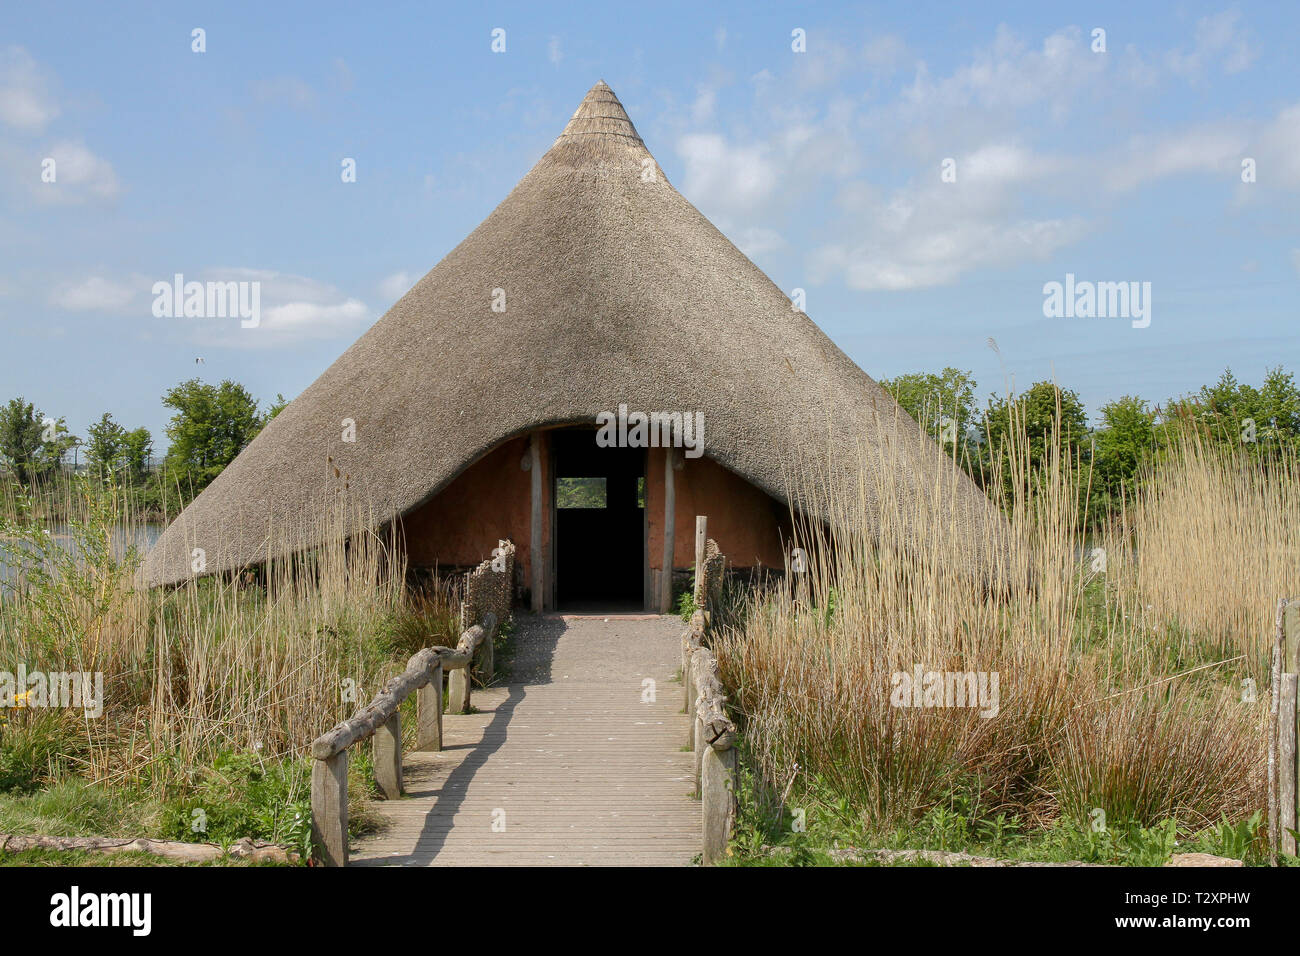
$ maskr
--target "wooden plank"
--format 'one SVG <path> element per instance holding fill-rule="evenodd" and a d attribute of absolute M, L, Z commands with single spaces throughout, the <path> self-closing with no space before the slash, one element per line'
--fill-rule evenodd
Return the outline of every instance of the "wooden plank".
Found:
<path fill-rule="evenodd" d="M 680 712 L 680 698 L 668 687 L 681 654 L 681 622 L 657 617 L 636 619 L 585 619 L 527 618 L 520 621 L 511 683 L 475 691 L 476 714 L 444 717 L 443 751 L 408 753 L 404 771 L 406 799 L 374 804 L 386 828 L 359 840 L 350 860 L 352 865 L 689 865 L 701 852 L 701 802 L 691 798 L 693 754 L 680 749 L 690 718 Z M 643 700 L 643 682 L 648 676 L 659 686 L 653 700 Z M 500 819 L 505 829 L 491 828 Z"/>
<path fill-rule="evenodd" d="M 325 866 L 345 866 L 348 860 L 347 808 L 348 804 L 347 772 L 348 760 L 347 751 L 343 750 L 329 758 L 314 760 L 311 785 L 312 829 L 314 852 L 317 862 Z"/>
<path fill-rule="evenodd" d="M 659 609 L 661 613 L 672 613 L 672 596 L 676 498 L 675 491 L 674 448 L 664 448 L 664 543 L 661 570 Z"/>

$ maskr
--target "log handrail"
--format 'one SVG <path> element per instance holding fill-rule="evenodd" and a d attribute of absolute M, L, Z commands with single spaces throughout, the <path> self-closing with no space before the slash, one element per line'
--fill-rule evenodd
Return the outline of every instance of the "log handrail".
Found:
<path fill-rule="evenodd" d="M 455 649 L 438 646 L 423 649 L 411 657 L 404 672 L 389 680 L 368 704 L 352 717 L 342 721 L 313 741 L 310 754 L 317 759 L 325 759 L 369 738 L 396 713 L 402 702 L 414 691 L 427 685 L 438 670 L 449 671 L 467 667 L 487 634 L 496 628 L 495 616 L 489 612 L 485 616 L 484 625 L 475 625 L 463 633 Z"/>
<path fill-rule="evenodd" d="M 707 517 L 696 516 L 695 609 L 682 640 L 682 678 L 684 693 L 684 711 L 692 717 L 689 744 L 695 753 L 695 775 L 702 806 L 702 861 L 709 865 L 724 856 L 736 815 L 737 728 L 727 714 L 727 695 L 719 676 L 716 656 L 706 643 L 709 628 L 716 618 L 718 593 L 725 565 L 725 558 L 714 541 L 707 538 Z"/>

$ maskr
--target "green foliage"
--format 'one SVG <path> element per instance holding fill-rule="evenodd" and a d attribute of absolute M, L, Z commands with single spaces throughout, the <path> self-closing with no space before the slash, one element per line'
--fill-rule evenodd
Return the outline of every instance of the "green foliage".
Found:
<path fill-rule="evenodd" d="M 195 842 L 230 843 L 242 838 L 278 843 L 298 850 L 306 860 L 310 855 L 310 761 L 306 759 L 278 763 L 265 761 L 255 754 L 224 752 L 217 756 L 211 766 L 198 770 L 194 784 L 189 793 L 164 805 L 162 831 L 167 838 Z"/>
<path fill-rule="evenodd" d="M 70 434 L 63 418 L 55 419 L 49 418 L 20 396 L 0 407 L 0 454 L 19 482 L 25 485 L 35 479 L 56 470 L 63 455 L 76 444 L 76 437 Z"/>
<path fill-rule="evenodd" d="M 679 591 L 677 595 L 676 606 L 677 612 L 684 622 L 689 623 L 692 616 L 697 608 L 694 598 L 694 593 L 693 588 L 686 588 Z"/>
<path fill-rule="evenodd" d="M 948 367 L 937 373 L 908 373 L 892 379 L 881 379 L 880 384 L 945 450 L 959 458 L 973 450 L 975 443 L 971 428 L 977 420 L 975 394 L 976 384 L 971 372 Z"/>
<path fill-rule="evenodd" d="M 65 721 L 65 711 L 42 709 L 10 710 L 0 725 L 0 793 L 30 793 L 65 770 L 71 757 L 78 749 Z"/>
<path fill-rule="evenodd" d="M 268 419 L 258 413 L 257 402 L 243 386 L 228 380 L 217 386 L 206 384 L 195 378 L 174 387 L 163 396 L 163 404 L 175 411 L 165 431 L 170 443 L 166 459 L 168 480 L 195 494 L 208 485 L 254 438 Z"/>
<path fill-rule="evenodd" d="M 143 427 L 128 431 L 115 421 L 110 413 L 105 412 L 97 423 L 89 427 L 85 447 L 87 469 L 93 474 L 105 480 L 124 481 L 137 487 L 143 485 L 148 476 L 147 463 L 152 450 L 152 438 L 148 430 Z"/>
<path fill-rule="evenodd" d="M 97 480 L 75 475 L 69 485 L 85 506 L 80 514 L 69 516 L 62 539 L 57 541 L 34 510 L 32 499 L 23 493 L 14 497 L 14 516 L 0 521 L 0 562 L 14 568 L 23 567 L 23 575 L 0 578 L 0 593 L 9 593 L 36 609 L 28 625 L 28 638 L 47 658 L 79 663 L 92 671 L 99 634 L 127 590 L 141 557 L 134 544 L 119 541 L 119 506 L 117 496 Z"/>

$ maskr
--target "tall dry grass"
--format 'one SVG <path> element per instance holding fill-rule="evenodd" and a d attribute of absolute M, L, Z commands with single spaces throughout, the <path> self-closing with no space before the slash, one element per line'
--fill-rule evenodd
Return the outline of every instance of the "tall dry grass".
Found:
<path fill-rule="evenodd" d="M 798 462 L 791 464 L 792 490 L 821 502 L 826 523 L 796 522 L 794 544 L 807 554 L 808 569 L 786 590 L 756 592 L 736 623 L 716 636 L 721 668 L 743 718 L 746 738 L 761 775 L 780 793 L 795 781 L 830 789 L 873 829 L 901 828 L 960 792 L 989 814 L 1005 813 L 1041 825 L 1066 815 L 1086 824 L 1099 807 L 1110 821 L 1150 825 L 1172 816 L 1188 827 L 1243 817 L 1262 806 L 1268 681 L 1262 651 L 1276 598 L 1300 591 L 1296 563 L 1279 558 L 1297 541 L 1296 500 L 1300 485 L 1294 465 L 1264 475 L 1190 449 L 1166 463 L 1116 521 L 1105 545 L 1112 556 L 1101 574 L 1076 531 L 1086 500 L 1087 472 L 1052 440 L 1042 461 L 1030 462 L 1023 427 L 1002 453 L 1012 480 L 991 492 L 1007 523 L 984 526 L 955 519 L 958 477 L 955 465 L 921 488 L 903 486 L 909 464 L 887 446 L 877 459 L 865 458 L 857 487 L 842 487 Z M 1000 698 L 996 717 L 981 717 L 979 708 L 893 706 L 894 675 L 917 668 L 942 672 L 998 672 Z M 1244 700 L 1240 681 L 1252 677 L 1260 693 Z"/>
<path fill-rule="evenodd" d="M 180 781 L 223 750 L 254 751 L 269 759 L 299 753 L 311 739 L 365 702 L 417 647 L 446 642 L 456 627 L 448 602 L 416 598 L 406 592 L 403 554 L 390 535 L 344 533 L 367 522 L 342 504 L 323 511 L 311 526 L 293 529 L 293 541 L 309 541 L 313 546 L 294 559 L 272 562 L 259 574 L 198 576 L 175 588 L 144 590 L 133 584 L 141 555 L 129 545 L 143 536 L 112 491 L 86 481 L 72 485 L 77 499 L 50 510 L 11 494 L 1 503 L 10 563 L 21 558 L 23 569 L 10 577 L 0 601 L 0 658 L 8 670 L 22 660 L 29 670 L 102 672 L 105 680 L 105 710 L 97 720 L 75 711 L 65 713 L 74 767 L 93 780 L 163 785 Z M 46 534 L 51 513 L 70 516 L 58 535 Z"/>

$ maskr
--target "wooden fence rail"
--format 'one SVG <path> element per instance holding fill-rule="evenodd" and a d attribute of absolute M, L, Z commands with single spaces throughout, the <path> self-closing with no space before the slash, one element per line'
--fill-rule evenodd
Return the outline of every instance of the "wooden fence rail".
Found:
<path fill-rule="evenodd" d="M 1279 854 L 1296 855 L 1297 805 L 1300 750 L 1298 743 L 1297 685 L 1300 672 L 1300 598 L 1279 601 L 1276 615 L 1271 680 L 1272 684 L 1268 763 L 1268 804 L 1270 849 L 1275 865 Z"/>
<path fill-rule="evenodd" d="M 476 651 L 493 641 L 498 623 L 495 614 L 487 612 L 482 623 L 463 632 L 455 649 L 435 646 L 423 649 L 411 657 L 404 672 L 391 679 L 363 710 L 317 738 L 310 747 L 314 760 L 311 788 L 312 830 L 316 861 L 326 866 L 346 866 L 348 850 L 348 748 L 371 738 L 375 781 L 386 799 L 395 799 L 402 794 L 402 740 L 399 707 L 412 692 L 417 692 L 417 750 L 441 751 L 442 743 L 442 684 L 444 671 L 448 673 L 448 710 L 455 713 L 467 713 L 470 703 L 470 670 Z"/>
<path fill-rule="evenodd" d="M 736 816 L 736 780 L 737 776 L 736 727 L 726 714 L 726 694 L 717 674 L 718 663 L 714 654 L 706 645 L 708 631 L 714 620 L 725 561 L 715 542 L 707 538 L 707 517 L 697 515 L 695 546 L 695 612 L 683 637 L 682 672 L 685 712 L 694 715 L 688 743 L 695 751 L 695 775 L 702 808 L 702 862 L 708 865 L 724 857 Z"/>
<path fill-rule="evenodd" d="M 387 682 L 369 704 L 316 739 L 310 747 L 314 762 L 311 787 L 312 828 L 315 862 L 327 866 L 346 866 L 348 853 L 348 749 L 370 738 L 376 786 L 386 799 L 395 799 L 403 793 L 400 705 L 413 692 L 417 694 L 416 749 L 424 752 L 442 750 L 443 676 L 447 677 L 447 712 L 463 714 L 470 710 L 472 667 L 483 681 L 491 679 L 493 671 L 493 644 L 499 623 L 509 615 L 516 546 L 501 539 L 491 558 L 467 574 L 461 618 L 464 629 L 455 649 L 437 646 L 422 649 L 410 658 L 404 671 Z"/>

